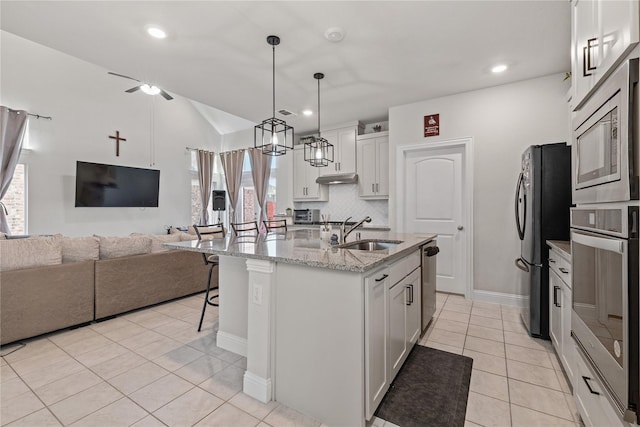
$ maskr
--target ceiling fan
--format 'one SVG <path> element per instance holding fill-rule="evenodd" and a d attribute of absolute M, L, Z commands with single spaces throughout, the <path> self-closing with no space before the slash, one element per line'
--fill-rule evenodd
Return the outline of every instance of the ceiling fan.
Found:
<path fill-rule="evenodd" d="M 108 72 L 108 74 L 132 80 L 133 80 L 142 84 L 132 87 L 124 92 L 131 93 L 140 90 L 149 95 L 155 95 L 159 94 L 167 100 L 172 100 L 173 98 L 172 96 L 162 89 L 161 89 L 156 86 L 145 83 L 137 79 L 127 76 L 112 72 Z"/>

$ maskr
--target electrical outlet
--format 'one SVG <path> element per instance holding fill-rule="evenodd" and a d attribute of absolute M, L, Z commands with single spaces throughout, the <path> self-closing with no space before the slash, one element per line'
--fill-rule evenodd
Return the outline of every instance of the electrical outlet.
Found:
<path fill-rule="evenodd" d="M 252 301 L 253 303 L 258 305 L 262 305 L 262 293 L 263 289 L 261 285 L 254 284 L 253 286 Z"/>

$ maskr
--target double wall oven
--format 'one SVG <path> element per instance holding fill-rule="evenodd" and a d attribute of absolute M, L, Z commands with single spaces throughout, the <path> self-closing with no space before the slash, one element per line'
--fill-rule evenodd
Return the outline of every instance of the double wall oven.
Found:
<path fill-rule="evenodd" d="M 576 114 L 573 121 L 572 167 L 572 201 L 577 206 L 571 209 L 572 290 L 573 294 L 571 328 L 579 351 L 595 373 L 609 400 L 625 421 L 637 422 L 640 417 L 640 267 L 639 243 L 640 201 L 638 172 L 640 168 L 638 88 L 639 60 L 633 59 L 621 65 Z M 590 382 L 596 380 L 584 376 L 580 381 Z"/>

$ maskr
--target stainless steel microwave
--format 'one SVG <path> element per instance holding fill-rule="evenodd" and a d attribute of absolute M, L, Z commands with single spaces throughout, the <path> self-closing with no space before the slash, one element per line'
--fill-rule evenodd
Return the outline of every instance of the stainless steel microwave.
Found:
<path fill-rule="evenodd" d="M 622 64 L 576 114 L 572 124 L 573 133 L 572 156 L 573 167 L 572 186 L 573 204 L 609 202 L 621 202 L 639 199 L 639 185 L 638 170 L 640 166 L 640 150 L 638 146 L 638 116 L 640 112 L 638 105 L 638 86 L 639 62 L 637 58 Z"/>

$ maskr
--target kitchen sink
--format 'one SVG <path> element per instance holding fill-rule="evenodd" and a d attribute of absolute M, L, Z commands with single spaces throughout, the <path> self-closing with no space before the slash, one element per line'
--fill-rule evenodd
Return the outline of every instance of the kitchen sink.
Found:
<path fill-rule="evenodd" d="M 387 249 L 392 248 L 403 242 L 396 240 L 358 240 L 360 241 L 355 241 L 338 245 L 337 246 L 338 248 L 358 250 L 367 251 L 375 251 Z"/>

